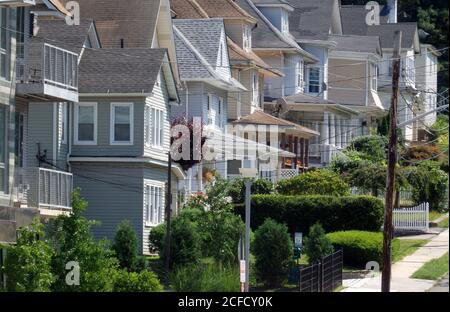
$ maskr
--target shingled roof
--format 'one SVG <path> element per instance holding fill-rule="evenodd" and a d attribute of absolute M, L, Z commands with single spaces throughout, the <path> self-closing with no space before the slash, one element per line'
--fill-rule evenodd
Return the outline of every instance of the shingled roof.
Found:
<path fill-rule="evenodd" d="M 294 8 L 289 17 L 290 31 L 297 40 L 303 39 L 318 40 L 327 40 L 330 31 L 333 12 L 333 4 L 335 0 L 291 0 L 290 3 Z"/>
<path fill-rule="evenodd" d="M 160 5 L 160 0 L 94 0 L 76 0 L 80 5 L 81 16 L 91 18 L 95 20 L 100 39 L 104 48 L 121 48 L 121 39 L 124 39 L 124 45 L 128 48 L 143 48 L 150 47 L 153 39 L 154 29 L 155 29 Z M 70 0 L 60 0 L 65 3 Z"/>
<path fill-rule="evenodd" d="M 142 48 L 138 49 L 109 49 L 87 50 L 83 53 L 79 68 L 79 93 L 141 93 L 146 94 L 151 93 L 164 62 L 167 58 L 167 51 L 164 49 L 157 49 Z"/>
<path fill-rule="evenodd" d="M 36 36 L 31 40 L 36 41 L 42 41 L 47 43 L 70 51 L 79 54 L 81 53 L 83 46 L 87 39 L 91 28 L 95 29 L 95 25 L 91 19 L 81 19 L 79 25 L 69 25 L 63 20 L 42 20 L 40 19 L 38 23 L 38 30 Z"/>
<path fill-rule="evenodd" d="M 367 35 L 367 30 L 366 17 L 369 12 L 363 5 L 341 5 L 341 12 L 343 27 L 343 34 L 363 35 Z M 385 6 L 380 6 L 380 23 L 384 24 L 388 22 L 388 15 L 386 12 Z"/>
<path fill-rule="evenodd" d="M 339 51 L 359 52 L 377 54 L 381 55 L 382 54 L 380 42 L 380 38 L 377 36 L 368 36 L 346 35 L 332 35 L 328 37 L 332 41 L 336 43 L 336 45 L 332 50 Z"/>

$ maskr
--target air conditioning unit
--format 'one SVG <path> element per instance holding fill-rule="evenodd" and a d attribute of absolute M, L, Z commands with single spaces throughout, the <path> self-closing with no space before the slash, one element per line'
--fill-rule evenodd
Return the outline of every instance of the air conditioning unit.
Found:
<path fill-rule="evenodd" d="M 36 0 L 0 0 L 0 7 L 18 7 L 33 6 L 36 4 L 35 1 Z"/>

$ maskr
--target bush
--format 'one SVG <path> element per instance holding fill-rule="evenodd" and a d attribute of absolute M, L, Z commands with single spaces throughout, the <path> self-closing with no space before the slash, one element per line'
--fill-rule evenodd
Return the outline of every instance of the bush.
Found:
<path fill-rule="evenodd" d="M 82 215 L 87 207 L 87 202 L 81 198 L 79 190 L 75 190 L 72 197 L 72 212 L 68 215 L 61 215 L 49 224 L 49 230 L 52 246 L 56 253 L 52 260 L 52 270 L 57 279 L 53 287 L 53 291 L 67 291 L 100 292 L 111 291 L 113 287 L 113 281 L 111 277 L 118 267 L 117 259 L 114 256 L 114 252 L 110 250 L 110 245 L 105 241 L 98 241 L 94 239 L 90 231 L 91 227 L 95 222 L 87 220 Z M 71 286 L 67 285 L 65 278 L 67 271 L 65 267 L 67 263 L 72 261 L 78 262 L 81 269 L 80 274 L 80 285 L 76 286 Z"/>
<path fill-rule="evenodd" d="M 330 240 L 326 235 L 320 223 L 317 223 L 311 227 L 308 235 L 305 239 L 305 253 L 308 257 L 310 265 L 319 261 L 323 258 L 333 253 L 333 248 L 332 244 Z"/>
<path fill-rule="evenodd" d="M 237 267 L 228 267 L 222 268 L 219 266 L 208 264 L 197 264 L 199 265 L 194 265 L 177 268 L 170 276 L 170 284 L 174 291 L 181 292 L 238 292 L 240 288 L 239 272 Z"/>
<path fill-rule="evenodd" d="M 378 231 L 382 226 L 384 211 L 384 205 L 382 201 L 376 198 L 368 196 L 347 196 L 343 197 L 325 196 L 293 196 L 271 195 L 257 195 L 252 197 L 252 227 L 256 228 L 262 224 L 267 218 L 271 218 L 280 223 L 284 223 L 288 226 L 290 233 L 299 232 L 307 233 L 310 227 L 319 221 L 326 232 L 332 232 L 346 230 L 359 230 Z M 242 216 L 246 213 L 243 206 L 236 206 L 237 210 Z"/>
<path fill-rule="evenodd" d="M 293 244 L 290 236 L 288 233 L 288 228 L 284 225 L 278 223 L 268 218 L 256 231 L 253 246 L 253 253 L 255 257 L 255 267 L 258 280 L 262 281 L 267 287 L 277 287 L 281 285 L 287 277 L 289 268 L 293 257 Z"/>
<path fill-rule="evenodd" d="M 171 230 L 170 257 L 170 267 L 181 266 L 198 263 L 201 257 L 201 238 L 197 224 L 190 220 L 182 214 L 173 219 Z M 160 258 L 165 262 L 165 253 L 164 251 Z M 165 244 L 163 244 L 164 248 L 165 249 Z"/>
<path fill-rule="evenodd" d="M 416 162 L 434 158 L 435 157 L 440 154 L 441 154 L 441 150 L 437 146 L 429 145 L 422 145 L 418 146 L 412 146 L 406 149 L 403 154 L 403 158 L 404 160 Z"/>
<path fill-rule="evenodd" d="M 413 200 L 418 203 L 427 202 L 430 204 L 430 209 L 435 210 L 443 210 L 447 201 L 448 201 L 446 194 L 448 187 L 448 174 L 438 168 L 439 164 L 431 161 L 426 161 L 414 167 L 409 167 L 404 169 L 404 173 L 409 183 L 412 187 Z"/>
<path fill-rule="evenodd" d="M 151 253 L 157 254 L 161 254 L 163 250 L 166 231 L 166 225 L 165 223 L 157 226 L 151 229 L 149 235 L 149 249 Z"/>
<path fill-rule="evenodd" d="M 163 290 L 163 289 L 158 279 L 154 273 L 149 271 L 145 270 L 139 273 L 133 272 L 129 272 L 125 270 L 118 270 L 114 276 L 114 285 L 113 292 L 159 292 Z"/>
<path fill-rule="evenodd" d="M 328 234 L 327 236 L 331 241 L 335 249 L 343 249 L 344 265 L 359 268 L 364 268 L 368 262 L 374 261 L 378 262 L 382 267 L 383 263 L 383 234 L 379 232 L 351 231 L 345 232 L 337 232 Z M 395 238 L 392 243 L 392 253 L 393 255 L 399 250 L 399 241 Z"/>
<path fill-rule="evenodd" d="M 129 271 L 132 271 L 136 269 L 136 267 L 138 256 L 138 246 L 137 237 L 133 227 L 132 226 L 129 221 L 125 220 L 119 224 L 116 234 L 114 243 L 113 248 L 115 252 L 119 262 L 120 267 Z"/>
<path fill-rule="evenodd" d="M 277 190 L 280 194 L 287 195 L 319 195 L 342 196 L 350 195 L 350 189 L 347 183 L 341 179 L 339 175 L 327 169 L 323 169 L 319 170 L 311 171 L 287 180 L 280 181 L 277 186 Z"/>
<path fill-rule="evenodd" d="M 245 179 L 235 179 L 233 182 L 229 192 L 232 198 L 234 203 L 245 203 Z M 274 190 L 274 186 L 273 183 L 265 179 L 253 179 L 252 181 L 251 194 L 255 195 L 258 194 L 272 194 Z"/>
<path fill-rule="evenodd" d="M 350 144 L 347 150 L 354 150 L 360 152 L 362 156 L 363 154 L 365 159 L 374 162 L 384 162 L 387 158 L 388 138 L 384 136 L 376 135 L 369 135 L 367 136 L 360 136 L 354 139 Z"/>
<path fill-rule="evenodd" d="M 31 226 L 19 230 L 19 233 L 16 245 L 6 246 L 6 257 L 4 267 L 0 269 L 7 276 L 6 283 L 6 291 L 15 292 L 47 292 L 51 290 L 51 286 L 55 278 L 51 271 L 51 262 L 53 251 L 46 241 L 42 240 L 43 236 L 43 225 L 34 220 Z"/>

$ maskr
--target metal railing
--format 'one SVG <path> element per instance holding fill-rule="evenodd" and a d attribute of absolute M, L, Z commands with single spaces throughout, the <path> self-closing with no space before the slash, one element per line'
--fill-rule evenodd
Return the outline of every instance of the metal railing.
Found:
<path fill-rule="evenodd" d="M 35 49 L 42 49 L 42 61 L 36 64 L 28 64 L 27 59 L 21 58 L 17 58 L 16 73 L 17 82 L 34 84 L 37 83 L 41 83 L 72 91 L 78 91 L 78 56 L 77 54 L 61 48 L 45 43 L 41 47 Z"/>
<path fill-rule="evenodd" d="M 17 188 L 18 188 L 18 201 L 26 203 L 27 207 L 48 209 L 53 210 L 71 210 L 71 198 L 73 187 L 73 177 L 71 173 L 64 172 L 45 168 L 24 168 L 20 170 Z"/>

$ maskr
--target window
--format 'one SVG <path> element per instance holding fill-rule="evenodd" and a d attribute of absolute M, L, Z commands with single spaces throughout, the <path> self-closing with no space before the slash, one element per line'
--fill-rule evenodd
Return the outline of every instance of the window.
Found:
<path fill-rule="evenodd" d="M 208 125 L 217 126 L 221 127 L 223 124 L 222 119 L 223 109 L 224 111 L 223 99 L 217 96 L 218 95 L 209 94 L 207 98 L 207 115 Z"/>
<path fill-rule="evenodd" d="M 244 50 L 248 51 L 251 49 L 252 41 L 251 27 L 248 25 L 244 25 L 243 32 L 243 46 Z"/>
<path fill-rule="evenodd" d="M 67 116 L 68 104 L 66 103 L 61 103 L 60 105 L 60 109 L 61 127 L 61 140 L 63 144 L 66 144 L 67 142 Z"/>
<path fill-rule="evenodd" d="M 309 78 L 308 76 L 309 82 L 309 87 L 308 89 L 309 93 L 320 93 L 321 88 L 320 85 L 320 68 L 318 67 L 312 67 L 310 68 L 309 69 Z"/>
<path fill-rule="evenodd" d="M 9 67 L 8 52 L 8 43 L 7 36 L 8 38 L 7 25 L 8 27 L 7 18 L 7 12 L 8 12 L 6 8 L 0 8 L 0 77 L 9 80 L 9 70 L 8 65 Z"/>
<path fill-rule="evenodd" d="M 6 113 L 6 108 L 0 106 L 0 193 L 1 193 L 5 192 L 6 186 L 6 146 L 7 148 L 6 141 L 6 120 L 7 122 Z"/>
<path fill-rule="evenodd" d="M 25 8 L 23 7 L 18 7 L 17 10 L 17 16 L 16 23 L 17 27 L 16 40 L 16 49 L 17 57 L 20 58 L 24 58 L 24 51 L 25 31 Z"/>
<path fill-rule="evenodd" d="M 111 119 L 110 138 L 111 144 L 116 145 L 127 144 L 125 145 L 133 144 L 133 103 L 111 103 Z"/>
<path fill-rule="evenodd" d="M 75 144 L 82 145 L 93 145 L 97 144 L 97 103 L 77 103 L 75 109 Z"/>
<path fill-rule="evenodd" d="M 163 187 L 161 186 L 150 185 L 146 185 L 145 190 L 145 207 L 146 225 L 151 226 L 155 226 L 160 224 L 164 222 L 164 200 L 165 192 Z"/>
<path fill-rule="evenodd" d="M 252 101 L 253 105 L 258 106 L 259 106 L 259 87 L 258 74 L 256 73 L 253 74 L 252 89 Z"/>
<path fill-rule="evenodd" d="M 377 90 L 378 76 L 378 66 L 375 64 L 371 64 L 371 89 L 373 90 Z"/>
<path fill-rule="evenodd" d="M 303 88 L 304 80 L 304 64 L 303 60 L 300 60 L 296 65 L 296 72 L 297 82 L 296 80 L 297 88 L 297 92 L 302 92 Z"/>
<path fill-rule="evenodd" d="M 281 21 L 281 31 L 284 32 L 289 32 L 289 19 L 288 12 L 286 10 L 282 10 Z"/>
<path fill-rule="evenodd" d="M 152 144 L 153 146 L 162 147 L 164 143 L 163 141 L 164 117 L 164 113 L 161 109 L 151 108 L 151 112 L 152 132 Z"/>

